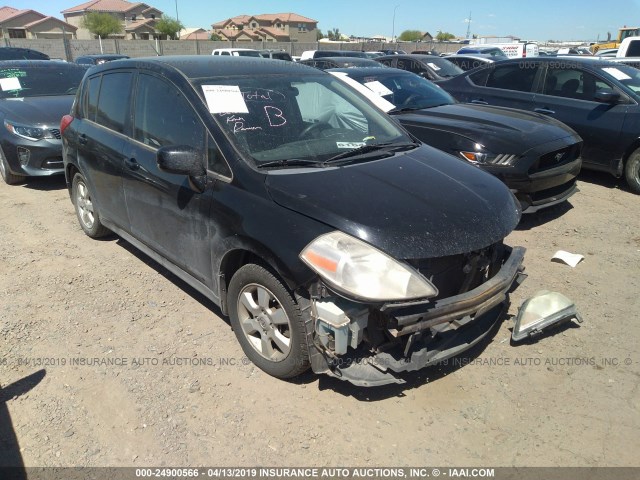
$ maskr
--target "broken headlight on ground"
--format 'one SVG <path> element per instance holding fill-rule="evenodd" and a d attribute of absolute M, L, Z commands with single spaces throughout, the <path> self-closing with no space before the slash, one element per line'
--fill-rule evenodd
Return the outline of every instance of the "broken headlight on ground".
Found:
<path fill-rule="evenodd" d="M 517 342 L 541 334 L 544 329 L 552 325 L 560 324 L 575 318 L 581 323 L 583 321 L 572 301 L 558 292 L 540 291 L 523 303 L 519 310 L 515 320 L 515 325 L 512 332 L 512 339 Z"/>

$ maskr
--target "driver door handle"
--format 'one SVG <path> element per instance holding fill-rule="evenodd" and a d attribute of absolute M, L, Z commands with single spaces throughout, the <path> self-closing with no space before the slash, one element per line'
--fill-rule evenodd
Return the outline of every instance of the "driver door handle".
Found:
<path fill-rule="evenodd" d="M 551 115 L 555 114 L 555 111 L 545 108 L 536 108 L 535 107 L 534 112 L 543 114 L 547 115 Z"/>
<path fill-rule="evenodd" d="M 131 170 L 137 170 L 141 167 L 140 166 L 135 158 L 126 158 L 125 157 L 124 162 L 127 168 Z"/>

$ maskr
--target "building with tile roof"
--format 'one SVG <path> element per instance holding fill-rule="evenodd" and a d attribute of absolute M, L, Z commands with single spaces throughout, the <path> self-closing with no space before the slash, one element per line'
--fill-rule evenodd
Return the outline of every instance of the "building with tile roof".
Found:
<path fill-rule="evenodd" d="M 28 9 L 19 9 L 8 6 L 4 6 L 0 8 L 0 33 L 3 38 L 52 39 L 62 38 L 64 35 L 68 38 L 76 38 L 77 27 L 54 17 L 48 16 L 34 10 Z"/>
<path fill-rule="evenodd" d="M 210 40 L 211 32 L 207 31 L 202 28 L 183 28 L 179 33 L 179 40 Z"/>
<path fill-rule="evenodd" d="M 161 18 L 163 12 L 147 4 L 138 2 L 134 3 L 123 0 L 92 0 L 68 9 L 61 12 L 68 23 L 78 28 L 76 34 L 78 39 L 91 39 L 95 36 L 83 26 L 83 19 L 90 12 L 108 13 L 114 16 L 122 23 L 123 29 L 121 33 L 113 36 L 117 38 L 130 39 L 145 39 L 166 38 L 162 35 L 157 33 L 154 27 L 156 20 Z"/>
<path fill-rule="evenodd" d="M 276 14 L 240 15 L 212 24 L 213 32 L 226 40 L 240 41 L 295 42 L 315 42 L 317 38 L 317 21 L 294 13 L 278 13 Z"/>

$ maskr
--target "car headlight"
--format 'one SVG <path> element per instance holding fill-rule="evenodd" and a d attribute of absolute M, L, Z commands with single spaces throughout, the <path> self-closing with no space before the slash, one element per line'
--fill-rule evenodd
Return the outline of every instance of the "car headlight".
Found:
<path fill-rule="evenodd" d="M 415 270 L 362 241 L 339 231 L 335 231 L 319 236 L 303 249 L 299 257 L 305 263 L 333 288 L 355 299 L 362 299 L 378 301 L 396 301 L 432 297 L 438 294 L 437 288 Z"/>
<path fill-rule="evenodd" d="M 15 135 L 29 140 L 36 141 L 46 138 L 51 139 L 56 138 L 48 129 L 44 128 L 25 125 L 12 122 L 4 120 L 4 124 L 5 128 L 10 132 Z"/>
<path fill-rule="evenodd" d="M 484 152 L 479 152 L 459 151 L 460 155 L 466 160 L 474 164 L 486 164 L 498 166 L 512 166 L 518 158 L 518 156 L 513 154 L 492 154 Z"/>

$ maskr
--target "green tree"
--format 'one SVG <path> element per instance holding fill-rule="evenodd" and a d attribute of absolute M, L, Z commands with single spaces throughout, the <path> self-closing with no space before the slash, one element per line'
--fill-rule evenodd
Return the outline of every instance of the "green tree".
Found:
<path fill-rule="evenodd" d="M 406 30 L 402 32 L 398 38 L 399 39 L 397 40 L 414 42 L 419 40 L 422 39 L 423 35 L 424 34 L 420 31 L 416 30 Z"/>
<path fill-rule="evenodd" d="M 440 42 L 446 42 L 456 37 L 452 34 L 448 32 L 445 32 L 439 31 L 436 36 L 436 40 Z"/>
<path fill-rule="evenodd" d="M 104 38 L 108 37 L 110 35 L 121 33 L 123 29 L 121 22 L 115 17 L 108 13 L 100 12 L 90 12 L 82 20 L 81 25 L 95 35 Z"/>
<path fill-rule="evenodd" d="M 334 41 L 338 41 L 341 39 L 341 35 L 338 28 L 334 28 L 330 30 L 329 30 L 327 34 L 328 39 Z"/>
<path fill-rule="evenodd" d="M 320 29 L 318 29 L 317 32 L 317 40 L 319 40 L 325 37 L 324 36 L 324 35 Z"/>
<path fill-rule="evenodd" d="M 215 41 L 223 41 L 224 39 L 217 33 L 213 32 L 210 37 L 210 40 Z"/>
<path fill-rule="evenodd" d="M 176 40 L 178 32 L 184 28 L 183 24 L 178 20 L 164 14 L 156 23 L 154 27 L 156 31 L 170 38 Z"/>

